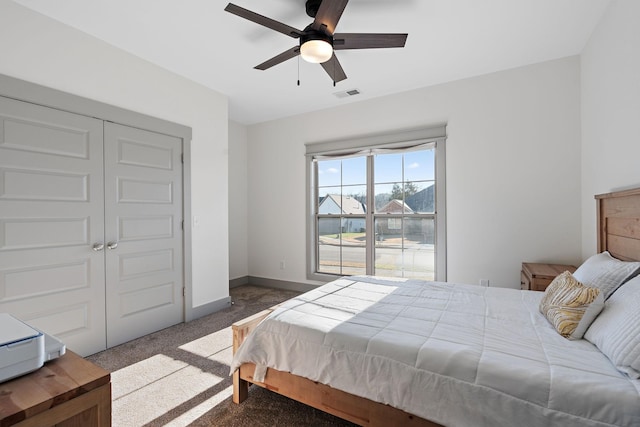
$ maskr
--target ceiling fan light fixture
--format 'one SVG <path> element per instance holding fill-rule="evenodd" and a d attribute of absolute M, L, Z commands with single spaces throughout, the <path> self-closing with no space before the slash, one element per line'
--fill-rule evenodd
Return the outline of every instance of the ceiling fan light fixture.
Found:
<path fill-rule="evenodd" d="M 308 62 L 313 63 L 323 63 L 327 61 L 332 57 L 333 53 L 333 48 L 331 44 L 326 41 L 322 40 L 310 40 L 301 45 L 300 49 L 300 53 L 303 59 Z"/>
<path fill-rule="evenodd" d="M 300 51 L 301 57 L 306 61 L 312 63 L 323 63 L 329 60 L 333 55 L 333 47 L 331 38 L 321 34 L 315 34 L 315 35 L 301 38 Z"/>

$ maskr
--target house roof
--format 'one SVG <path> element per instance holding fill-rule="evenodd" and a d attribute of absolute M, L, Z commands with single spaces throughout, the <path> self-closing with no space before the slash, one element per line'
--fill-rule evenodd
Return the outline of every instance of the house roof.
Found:
<path fill-rule="evenodd" d="M 392 199 L 378 211 L 381 213 L 412 213 L 413 209 L 403 201 L 398 199 Z"/>
<path fill-rule="evenodd" d="M 320 205 L 324 204 L 327 200 L 333 201 L 341 210 L 343 214 L 365 214 L 365 210 L 363 205 L 361 202 L 350 196 L 345 196 L 329 194 L 320 202 Z"/>
<path fill-rule="evenodd" d="M 348 78 L 334 86 L 327 75 L 319 65 L 291 59 L 265 71 L 255 70 L 254 66 L 297 45 L 297 40 L 224 11 L 227 2 L 212 1 L 100 0 L 14 0 L 19 4 L 79 30 L 170 71 L 228 96 L 230 119 L 246 125 L 333 107 L 349 103 L 573 55 L 580 53 L 611 0 L 350 0 L 336 28 L 337 32 L 409 33 L 404 49 L 342 50 L 336 53 Z M 300 29 L 312 21 L 305 13 L 303 0 L 232 0 L 237 5 Z M 360 95 L 339 98 L 335 94 L 358 88 Z"/>

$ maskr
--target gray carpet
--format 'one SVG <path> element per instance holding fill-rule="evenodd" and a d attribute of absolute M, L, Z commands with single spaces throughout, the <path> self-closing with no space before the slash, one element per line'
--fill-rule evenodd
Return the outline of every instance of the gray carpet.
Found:
<path fill-rule="evenodd" d="M 111 372 L 112 380 L 112 414 L 113 426 L 322 426 L 355 426 L 350 423 L 256 386 L 250 387 L 249 398 L 238 406 L 231 401 L 232 381 L 229 375 L 229 365 L 232 355 L 232 337 L 230 325 L 234 322 L 297 295 L 296 292 L 271 289 L 247 285 L 231 289 L 231 295 L 234 305 L 217 313 L 184 324 L 180 324 L 90 356 L 87 359 Z"/>

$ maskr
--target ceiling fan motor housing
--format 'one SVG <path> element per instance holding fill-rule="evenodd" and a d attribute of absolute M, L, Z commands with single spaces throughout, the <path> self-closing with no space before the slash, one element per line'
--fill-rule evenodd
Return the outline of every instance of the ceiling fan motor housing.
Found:
<path fill-rule="evenodd" d="M 314 40 L 321 40 L 326 42 L 333 46 L 333 37 L 324 33 L 324 32 L 314 30 L 307 27 L 304 31 L 300 36 L 300 46 L 309 41 Z"/>
<path fill-rule="evenodd" d="M 321 3 L 322 3 L 322 0 L 307 0 L 305 4 L 306 10 L 307 15 L 312 18 L 315 18 L 316 15 Z"/>

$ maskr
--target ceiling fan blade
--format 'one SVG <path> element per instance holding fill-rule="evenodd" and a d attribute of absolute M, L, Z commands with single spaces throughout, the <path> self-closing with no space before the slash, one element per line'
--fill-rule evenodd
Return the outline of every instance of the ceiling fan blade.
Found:
<path fill-rule="evenodd" d="M 405 45 L 408 34 L 399 34 L 383 33 L 379 34 L 373 33 L 338 33 L 334 35 L 334 50 L 356 49 L 389 48 L 404 47 Z"/>
<path fill-rule="evenodd" d="M 334 53 L 331 59 L 321 64 L 324 69 L 334 82 L 339 82 L 343 80 L 348 79 L 339 61 Z"/>
<path fill-rule="evenodd" d="M 294 38 L 299 38 L 302 32 L 295 28 L 259 14 L 231 3 L 229 3 L 224 10 L 253 22 L 259 24 L 276 31 Z"/>
<path fill-rule="evenodd" d="M 311 26 L 314 30 L 326 32 L 329 35 L 333 35 L 338 22 L 349 0 L 322 0 L 315 17 L 314 21 Z"/>
<path fill-rule="evenodd" d="M 299 46 L 296 46 L 254 67 L 256 69 L 265 70 L 283 62 L 294 57 L 298 56 L 300 52 Z"/>

